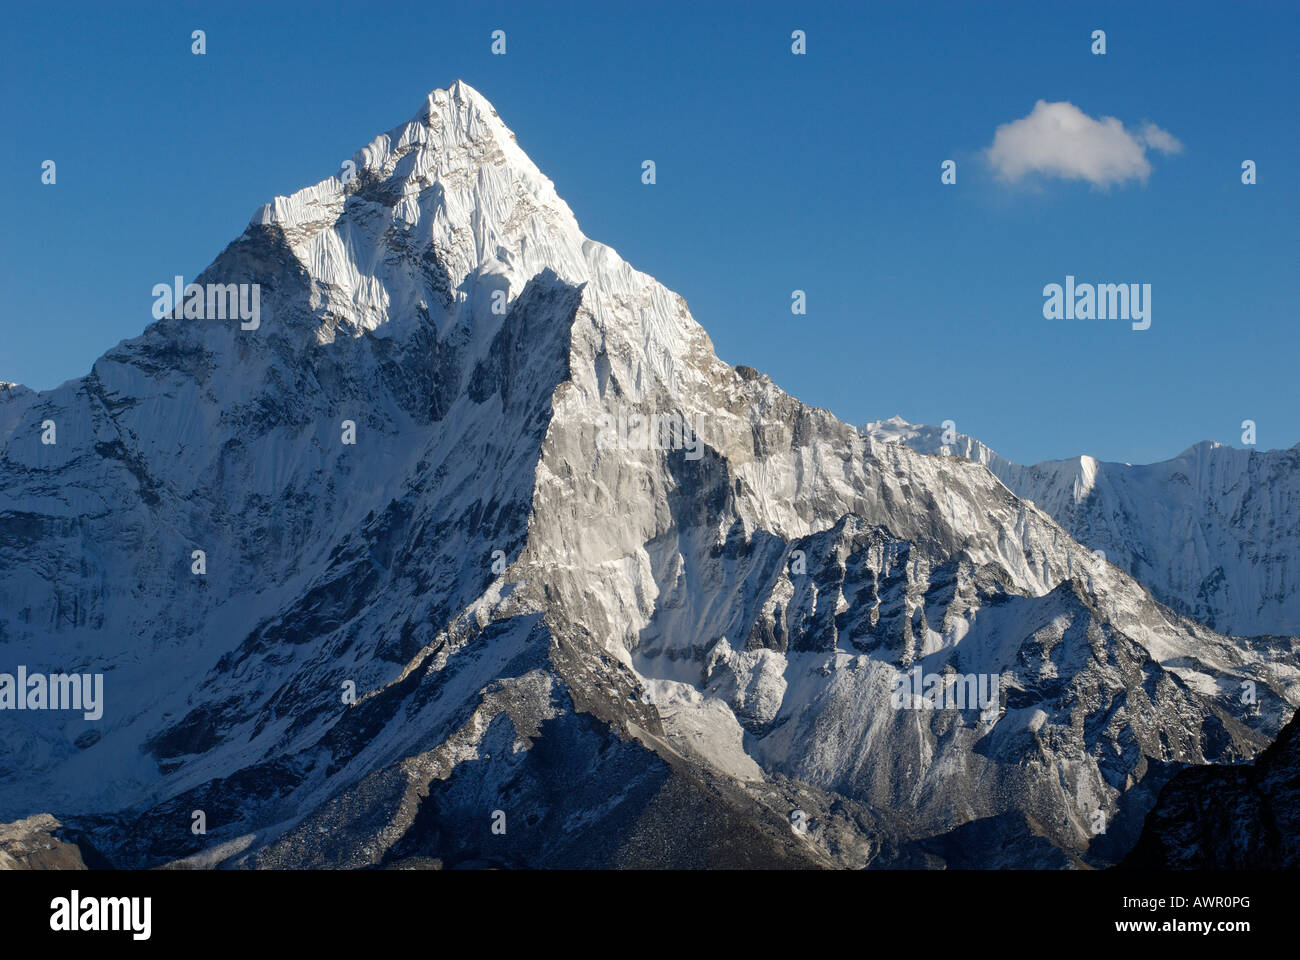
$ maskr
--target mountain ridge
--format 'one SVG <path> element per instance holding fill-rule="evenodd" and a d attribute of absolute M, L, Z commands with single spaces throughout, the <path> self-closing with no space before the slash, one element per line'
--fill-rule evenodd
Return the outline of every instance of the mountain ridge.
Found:
<path fill-rule="evenodd" d="M 941 427 L 913 425 L 897 417 L 865 424 L 861 430 L 880 440 L 900 443 L 929 454 L 953 454 L 984 464 L 1013 492 L 1040 505 L 1067 530 L 1153 588 L 1162 601 L 1218 630 L 1243 635 L 1300 633 L 1300 571 L 1294 570 L 1294 557 L 1300 554 L 1300 532 L 1285 520 L 1300 508 L 1300 445 L 1268 451 L 1244 450 L 1204 440 L 1169 460 L 1140 465 L 1102 461 L 1086 455 L 1024 466 L 1010 462 L 976 439 Z M 1168 542 L 1175 535 L 1194 548 L 1189 558 Z M 1262 490 L 1270 495 L 1264 504 L 1256 494 Z"/>

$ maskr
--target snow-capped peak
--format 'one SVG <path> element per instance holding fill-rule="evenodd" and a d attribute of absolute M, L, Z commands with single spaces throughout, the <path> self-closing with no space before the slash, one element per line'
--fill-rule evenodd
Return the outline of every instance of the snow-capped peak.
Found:
<path fill-rule="evenodd" d="M 256 224 L 277 224 L 288 229 L 318 222 L 330 202 L 337 203 L 353 193 L 363 192 L 369 181 L 383 182 L 384 193 L 391 199 L 417 194 L 434 182 L 448 178 L 473 179 L 483 164 L 506 165 L 512 183 L 517 183 L 543 205 L 572 220 L 572 213 L 555 191 L 553 183 L 542 174 L 522 150 L 491 104 L 469 85 L 458 79 L 450 88 L 433 90 L 410 121 L 380 136 L 354 154 L 334 176 L 285 197 L 277 197 L 259 209 L 250 222 Z"/>

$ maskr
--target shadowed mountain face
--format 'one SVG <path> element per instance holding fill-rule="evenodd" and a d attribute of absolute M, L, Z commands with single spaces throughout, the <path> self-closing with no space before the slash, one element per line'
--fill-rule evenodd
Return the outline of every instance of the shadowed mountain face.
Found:
<path fill-rule="evenodd" d="M 0 747 L 0 819 L 54 812 L 82 847 L 118 866 L 1056 866 L 1115 863 L 1131 846 L 1157 791 L 1180 766 L 1252 758 L 1290 717 L 1297 699 L 1294 640 L 1225 638 L 1157 603 L 1144 586 L 1077 543 L 1048 515 L 1010 491 L 982 465 L 879 441 L 785 394 L 758 372 L 723 364 L 680 298 L 580 233 L 573 216 L 481 95 L 459 82 L 355 156 L 356 177 L 329 180 L 268 205 L 196 282 L 260 285 L 261 324 L 166 317 L 103 357 L 88 376 L 40 395 L 16 386 L 0 392 L 0 669 L 104 674 L 103 719 L 53 711 L 8 714 Z M 899 675 L 918 678 L 913 694 L 899 694 Z"/>
<path fill-rule="evenodd" d="M 1193 768 L 1182 771 L 1167 784 L 1148 818 L 1138 842 L 1120 866 L 1133 869 L 1300 869 L 1300 718 L 1293 718 L 1275 742 L 1251 764 L 1226 767 Z"/>

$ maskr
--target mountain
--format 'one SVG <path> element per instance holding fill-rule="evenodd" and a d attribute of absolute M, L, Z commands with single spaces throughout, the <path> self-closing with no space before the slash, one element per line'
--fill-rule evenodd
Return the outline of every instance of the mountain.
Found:
<path fill-rule="evenodd" d="M 863 432 L 876 440 L 902 443 L 918 452 L 959 456 L 983 464 L 1017 496 L 1034 502 L 1074 537 L 1145 584 L 1160 601 L 1218 631 L 1230 634 L 1292 636 L 1300 634 L 1300 527 L 1293 519 L 1300 511 L 1300 443 L 1286 450 L 1241 450 L 1210 442 L 1198 443 L 1171 460 L 1148 465 L 1102 462 L 1088 456 L 1024 466 L 1010 462 L 977 440 L 952 430 L 946 440 L 942 427 L 912 425 L 897 417 L 864 425 Z"/>
<path fill-rule="evenodd" d="M 1165 786 L 1148 818 L 1138 843 L 1120 865 L 1126 869 L 1156 870 L 1225 869 L 1300 869 L 1300 717 L 1296 717 L 1284 728 L 1278 739 L 1251 764 L 1226 767 L 1217 766 L 1190 768 L 1179 773 Z"/>
<path fill-rule="evenodd" d="M 83 870 L 87 867 L 77 846 L 60 840 L 55 834 L 62 825 L 54 818 L 46 814 L 30 817 L 12 824 L 0 825 L 0 870 Z"/>
<path fill-rule="evenodd" d="M 1248 761 L 1270 742 L 1300 702 L 1293 637 L 1224 637 L 1169 608 L 977 463 L 883 442 L 789 396 L 752 368 L 724 364 L 681 298 L 589 238 L 483 96 L 459 81 L 353 157 L 355 170 L 266 205 L 195 283 L 258 285 L 258 323 L 166 315 L 55 391 L 0 390 L 0 671 L 103 673 L 103 718 L 51 711 L 7 715 L 0 751 L 0 820 L 52 813 L 88 860 L 120 867 L 723 866 L 1069 866 L 1113 864 L 1131 848 L 1159 789 L 1184 765 Z"/>

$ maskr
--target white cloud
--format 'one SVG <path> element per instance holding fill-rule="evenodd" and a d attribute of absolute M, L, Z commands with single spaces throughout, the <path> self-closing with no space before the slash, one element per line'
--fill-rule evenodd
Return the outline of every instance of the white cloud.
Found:
<path fill-rule="evenodd" d="M 1173 135 L 1151 123 L 1147 122 L 1142 129 L 1141 138 L 1151 148 L 1168 153 L 1180 153 L 1183 149 L 1183 144 Z"/>
<path fill-rule="evenodd" d="M 1080 179 L 1103 187 L 1135 179 L 1145 182 L 1152 169 L 1146 155 L 1147 147 L 1164 152 L 1177 153 L 1183 146 L 1175 137 L 1151 123 L 1146 123 L 1140 132 L 1131 132 L 1115 117 L 1092 118 L 1068 102 L 1049 103 L 1039 99 L 1029 115 L 997 128 L 992 146 L 986 152 L 987 159 L 1002 178 L 1013 182 L 1035 174 L 1066 179 Z"/>

